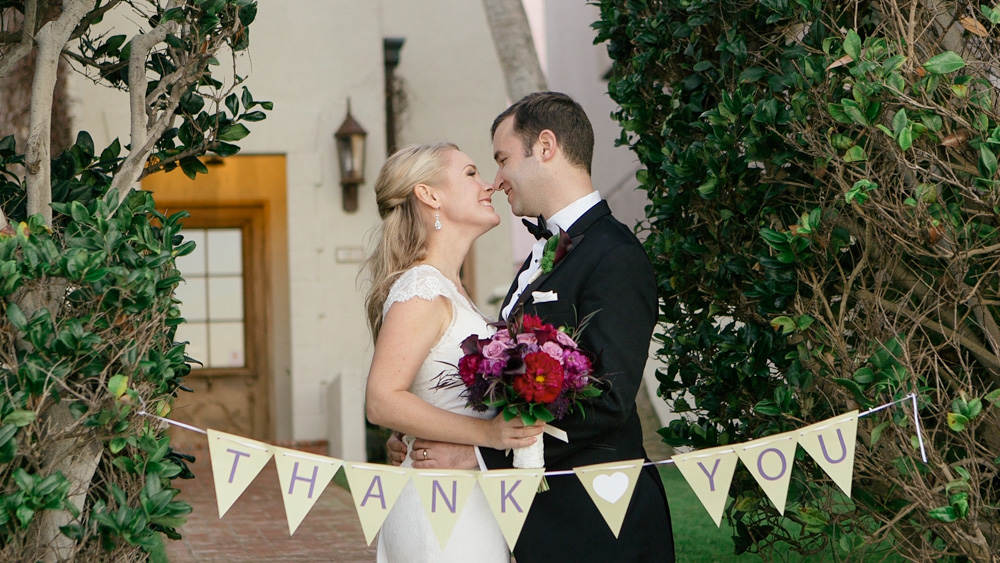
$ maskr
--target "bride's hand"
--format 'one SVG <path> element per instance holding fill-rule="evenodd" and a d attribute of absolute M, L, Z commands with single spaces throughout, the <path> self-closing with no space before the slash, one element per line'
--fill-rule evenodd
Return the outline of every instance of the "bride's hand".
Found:
<path fill-rule="evenodd" d="M 503 415 L 498 415 L 489 422 L 490 443 L 485 445 L 502 450 L 529 446 L 541 438 L 545 423 L 537 420 L 534 425 L 526 425 L 519 416 L 505 422 Z"/>

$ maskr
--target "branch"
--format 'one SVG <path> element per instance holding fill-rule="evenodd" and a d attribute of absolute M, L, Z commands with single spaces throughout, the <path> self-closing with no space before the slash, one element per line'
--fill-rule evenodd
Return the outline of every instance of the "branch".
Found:
<path fill-rule="evenodd" d="M 146 93 L 148 81 L 146 74 L 146 61 L 149 53 L 155 45 L 164 40 L 170 32 L 167 24 L 158 26 L 148 33 L 132 37 L 128 77 L 129 85 L 131 134 L 130 141 L 132 149 L 112 181 L 111 189 L 118 189 L 119 202 L 123 201 L 132 186 L 137 182 L 147 158 L 160 134 L 167 129 L 163 123 L 172 121 L 173 110 L 179 104 L 179 99 L 171 101 L 153 130 L 147 129 L 148 112 L 149 108 L 146 103 Z"/>
<path fill-rule="evenodd" d="M 38 0 L 28 0 L 25 5 L 23 25 L 20 34 L 20 42 L 7 53 L 0 62 L 0 77 L 3 77 L 18 61 L 31 52 L 33 45 L 34 28 L 37 20 Z"/>
<path fill-rule="evenodd" d="M 948 338 L 954 338 L 991 372 L 995 375 L 1000 375 L 1000 361 L 995 354 L 973 339 L 955 330 L 950 330 L 941 324 L 898 304 L 877 296 L 866 290 L 858 289 L 855 294 L 871 303 L 876 303 L 882 307 L 907 318 L 936 333 Z"/>
<path fill-rule="evenodd" d="M 149 166 L 145 166 L 138 180 L 140 180 L 163 169 L 167 166 L 173 163 L 188 157 L 201 155 L 219 146 L 219 141 L 213 140 L 187 149 L 177 154 L 159 161 L 155 164 L 150 164 Z"/>
<path fill-rule="evenodd" d="M 39 47 L 31 94 L 29 128 L 25 167 L 27 171 L 27 215 L 42 214 L 47 225 L 52 224 L 50 167 L 51 139 L 51 118 L 53 98 L 60 55 L 71 34 L 93 5 L 91 0 L 63 0 L 63 11 L 57 20 L 45 24 L 35 36 Z"/>

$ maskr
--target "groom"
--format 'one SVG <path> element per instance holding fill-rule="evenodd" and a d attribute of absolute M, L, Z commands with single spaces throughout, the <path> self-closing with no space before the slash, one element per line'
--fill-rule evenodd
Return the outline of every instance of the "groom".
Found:
<path fill-rule="evenodd" d="M 635 401 L 647 357 L 650 339 L 658 316 L 655 275 L 646 254 L 631 230 L 613 217 L 607 204 L 592 187 L 591 166 L 594 139 L 591 124 L 581 106 L 564 94 L 548 92 L 527 95 L 496 117 L 491 130 L 498 171 L 494 187 L 505 192 L 514 215 L 544 217 L 548 232 L 558 235 L 560 227 L 573 239 L 572 249 L 548 273 L 536 274 L 545 243 L 544 232 L 510 288 L 500 314 L 505 319 L 518 307 L 556 326 L 575 326 L 586 316 L 594 314 L 580 338 L 580 346 L 598 356 L 597 373 L 604 381 L 600 397 L 584 401 L 584 416 L 579 409 L 553 424 L 569 434 L 568 444 L 545 435 L 545 469 L 560 470 L 606 462 L 646 458 Z M 536 495 L 514 551 L 518 563 L 569 561 L 674 561 L 670 519 L 664 489 L 655 466 L 643 466 L 619 536 L 616 540 L 579 480 L 573 476 L 548 477 L 550 491 Z M 473 447 L 417 440 L 412 453 L 415 468 L 477 468 Z M 490 469 L 510 468 L 512 460 L 501 451 L 479 448 L 483 462 Z M 388 445 L 396 462 L 401 461 L 397 439 Z"/>

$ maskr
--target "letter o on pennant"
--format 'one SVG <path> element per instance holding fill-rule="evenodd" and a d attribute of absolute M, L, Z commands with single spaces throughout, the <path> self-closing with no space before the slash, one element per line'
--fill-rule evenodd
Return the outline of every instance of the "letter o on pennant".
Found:
<path fill-rule="evenodd" d="M 757 460 L 757 466 L 759 474 L 765 479 L 772 481 L 780 479 L 785 473 L 787 469 L 787 462 L 783 453 L 779 450 L 775 448 L 767 448 L 760 453 Z M 781 469 L 776 476 L 771 476 L 766 473 L 763 466 L 763 456 L 769 452 L 773 452 L 777 454 L 781 462 Z"/>

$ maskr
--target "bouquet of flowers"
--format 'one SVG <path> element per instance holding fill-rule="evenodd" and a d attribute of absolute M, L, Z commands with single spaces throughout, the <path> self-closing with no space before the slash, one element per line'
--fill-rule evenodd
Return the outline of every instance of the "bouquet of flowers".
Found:
<path fill-rule="evenodd" d="M 575 330 L 543 323 L 539 317 L 529 314 L 515 315 L 510 323 L 495 323 L 499 330 L 488 339 L 473 334 L 462 342 L 463 357 L 459 361 L 456 373 L 443 374 L 439 387 L 462 385 L 470 407 L 479 412 L 495 407 L 499 409 L 507 421 L 519 415 L 526 424 L 534 424 L 538 419 L 547 422 L 560 419 L 580 405 L 582 400 L 600 395 L 593 376 L 593 358 L 579 347 L 576 341 L 590 317 L 585 318 Z M 534 445 L 514 450 L 514 466 L 520 468 L 535 468 L 544 466 L 543 443 L 540 438 Z"/>

